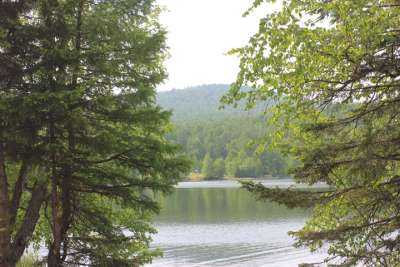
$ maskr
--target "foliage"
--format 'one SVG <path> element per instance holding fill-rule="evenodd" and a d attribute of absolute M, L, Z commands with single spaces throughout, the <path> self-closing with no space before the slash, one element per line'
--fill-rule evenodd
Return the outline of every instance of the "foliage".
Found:
<path fill-rule="evenodd" d="M 307 202 L 312 201 L 315 205 L 313 216 L 300 231 L 293 233 L 300 245 L 306 245 L 313 249 L 320 247 L 325 243 L 329 243 L 329 256 L 326 261 L 342 266 L 353 266 L 360 263 L 366 266 L 396 266 L 400 262 L 399 209 L 400 205 L 399 160 L 400 146 L 399 137 L 399 64 L 400 38 L 399 33 L 400 3 L 396 0 L 323 1 L 319 0 L 302 1 L 301 0 L 282 1 L 282 9 L 267 15 L 260 21 L 259 32 L 252 37 L 246 47 L 232 50 L 232 54 L 240 56 L 240 70 L 236 82 L 224 98 L 225 103 L 232 103 L 241 99 L 247 99 L 249 105 L 268 99 L 277 103 L 267 114 L 273 114 L 270 120 L 275 126 L 274 143 L 283 151 L 292 155 L 301 164 L 293 171 L 297 181 L 311 184 L 322 181 L 332 186 L 335 191 L 309 195 Z M 259 185 L 247 184 L 245 186 L 261 197 L 297 206 L 295 201 L 305 197 L 304 193 L 291 192 L 293 198 L 285 201 L 291 195 L 281 190 L 263 188 Z M 254 1 L 254 7 L 273 1 Z M 240 89 L 245 85 L 252 89 L 245 91 Z"/>
<path fill-rule="evenodd" d="M 221 108 L 220 98 L 229 90 L 229 84 L 206 84 L 208 85 L 195 86 L 182 89 L 175 89 L 168 91 L 158 93 L 157 98 L 159 105 L 168 110 L 173 110 L 173 121 L 178 122 L 198 121 L 198 120 L 202 121 L 206 119 L 221 120 L 238 116 L 243 116 L 244 114 L 253 115 L 260 114 L 263 110 L 263 105 L 260 105 L 251 110 L 246 110 L 245 102 L 243 101 L 239 102 L 237 108 L 227 106 L 222 109 Z M 246 87 L 244 90 L 248 90 Z"/>
<path fill-rule="evenodd" d="M 226 118 L 223 120 L 210 121 L 201 120 L 194 122 L 176 122 L 173 132 L 168 135 L 168 139 L 175 143 L 182 145 L 184 152 L 189 156 L 193 163 L 192 172 L 200 172 L 206 177 L 210 177 L 209 173 L 217 161 L 223 161 L 224 168 L 221 176 L 215 176 L 220 178 L 224 176 L 235 177 L 260 177 L 268 175 L 277 176 L 283 176 L 287 175 L 287 170 L 294 163 L 289 159 L 274 151 L 268 145 L 260 144 L 261 140 L 266 140 L 264 136 L 269 130 L 264 128 L 264 122 L 261 118 L 252 116 Z M 205 161 L 211 169 L 205 171 L 204 165 Z"/>
<path fill-rule="evenodd" d="M 213 172 L 214 172 L 213 176 L 216 177 L 223 177 L 225 172 L 225 164 L 223 159 L 221 158 L 217 158 L 213 163 Z"/>
<path fill-rule="evenodd" d="M 239 177 L 261 177 L 266 175 L 283 176 L 287 175 L 287 169 L 294 164 L 291 160 L 276 152 L 268 145 L 261 144 L 262 140 L 269 140 L 265 136 L 270 133 L 271 129 L 265 127 L 264 119 L 260 116 L 263 104 L 250 111 L 246 111 L 244 103 L 239 103 L 239 108 L 226 107 L 221 110 L 219 101 L 223 94 L 227 92 L 228 85 L 206 85 L 185 89 L 158 93 L 158 103 L 167 109 L 172 109 L 174 126 L 172 133 L 168 135 L 168 139 L 182 146 L 185 153 L 193 162 L 192 173 L 201 173 L 206 178 Z M 220 170 L 216 174 L 214 166 Z"/>
<path fill-rule="evenodd" d="M 52 267 L 67 264 L 90 264 L 100 266 L 136 266 L 149 262 L 158 252 L 149 250 L 150 234 L 155 232 L 149 224 L 152 215 L 158 211 L 158 205 L 146 192 L 168 193 L 188 168 L 188 162 L 178 154 L 178 147 L 169 143 L 166 138 L 170 114 L 156 105 L 155 88 L 166 76 L 162 63 L 166 56 L 165 32 L 157 20 L 159 9 L 154 1 L 124 0 L 120 1 L 52 0 L 40 0 L 33 3 L 29 1 L 0 3 L 6 11 L 0 25 L 0 58 L 7 63 L 1 66 L 0 99 L 1 129 L 0 134 L 0 221 L 5 230 L 0 232 L 0 265 L 9 267 L 16 263 L 35 236 L 37 242 L 45 242 L 48 247 L 47 265 Z"/>
<path fill-rule="evenodd" d="M 41 266 L 39 262 L 40 261 L 37 255 L 28 254 L 23 256 L 16 266 L 17 267 L 37 267 Z"/>
<path fill-rule="evenodd" d="M 207 153 L 204 158 L 202 162 L 202 165 L 201 172 L 207 180 L 208 179 L 216 179 L 223 178 L 224 176 L 225 171 L 224 160 L 221 158 L 219 158 L 214 161 L 212 159 L 209 153 Z"/>
<path fill-rule="evenodd" d="M 204 158 L 202 162 L 201 171 L 205 176 L 207 178 L 214 178 L 213 166 L 213 162 L 212 161 L 209 153 L 207 153 Z"/>

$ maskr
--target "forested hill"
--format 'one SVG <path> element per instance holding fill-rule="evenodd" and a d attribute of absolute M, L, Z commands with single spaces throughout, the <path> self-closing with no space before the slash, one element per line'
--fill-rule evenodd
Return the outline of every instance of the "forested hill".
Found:
<path fill-rule="evenodd" d="M 250 111 L 246 111 L 244 103 L 242 103 L 236 108 L 231 106 L 227 106 L 221 109 L 220 99 L 229 89 L 229 84 L 211 84 L 185 88 L 186 89 L 175 89 L 170 91 L 160 92 L 158 94 L 158 103 L 164 108 L 168 110 L 173 110 L 173 121 L 211 119 L 213 120 L 241 115 L 247 116 L 248 115 L 254 115 L 261 114 L 264 106 L 260 105 Z"/>
<path fill-rule="evenodd" d="M 236 108 L 230 106 L 220 109 L 220 98 L 229 90 L 229 85 L 206 85 L 158 93 L 158 102 L 163 108 L 173 111 L 174 130 L 169 136 L 170 141 L 180 144 L 186 154 L 193 161 L 192 176 L 208 179 L 228 177 L 260 177 L 269 175 L 276 176 L 286 176 L 290 161 L 273 151 L 266 150 L 261 153 L 256 153 L 258 140 L 265 137 L 270 130 L 262 115 L 264 108 L 261 104 L 250 111 L 246 111 L 243 102 Z M 253 142 L 253 146 L 248 144 Z"/>

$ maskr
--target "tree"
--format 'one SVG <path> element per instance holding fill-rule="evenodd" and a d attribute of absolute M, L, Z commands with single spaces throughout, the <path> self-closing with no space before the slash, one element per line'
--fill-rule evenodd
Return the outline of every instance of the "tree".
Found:
<path fill-rule="evenodd" d="M 249 106 L 266 99 L 272 99 L 276 102 L 270 122 L 276 126 L 275 145 L 292 156 L 301 164 L 292 171 L 297 181 L 307 183 L 326 182 L 333 190 L 328 192 L 299 192 L 291 190 L 268 189 L 258 184 L 244 183 L 245 187 L 264 199 L 271 199 L 291 206 L 313 206 L 315 211 L 302 230 L 292 233 L 298 240 L 298 245 L 306 245 L 313 249 L 320 247 L 325 243 L 329 244 L 327 262 L 334 262 L 340 266 L 352 266 L 360 263 L 369 266 L 396 266 L 400 261 L 400 243 L 399 228 L 400 200 L 399 157 L 400 153 L 399 130 L 399 65 L 400 37 L 399 32 L 400 2 L 396 0 L 325 1 L 315 0 L 306 1 L 292 0 L 283 2 L 281 10 L 268 15 L 260 21 L 259 32 L 253 36 L 247 46 L 231 51 L 240 57 L 240 70 L 237 80 L 223 101 L 230 103 L 246 97 Z M 253 7 L 275 1 L 255 1 Z M 242 92 L 240 88 L 247 84 L 252 90 Z"/>
<path fill-rule="evenodd" d="M 235 177 L 236 172 L 239 164 L 240 163 L 240 159 L 239 159 L 236 154 L 238 154 L 232 150 L 230 150 L 225 161 L 225 174 L 231 177 Z"/>
<path fill-rule="evenodd" d="M 223 159 L 221 158 L 217 158 L 213 163 L 212 167 L 213 173 L 212 171 L 212 176 L 216 178 L 222 178 L 224 177 L 225 169 L 225 164 Z"/>
<path fill-rule="evenodd" d="M 241 161 L 238 166 L 235 175 L 237 177 L 249 178 L 250 177 L 258 177 L 262 176 L 263 172 L 263 167 L 261 161 L 256 157 L 250 157 L 246 155 L 245 155 L 241 157 Z"/>
<path fill-rule="evenodd" d="M 61 266 L 65 264 L 88 264 L 107 266 L 134 266 L 149 262 L 155 253 L 149 250 L 150 234 L 154 232 L 148 221 L 158 209 L 157 203 L 145 191 L 168 193 L 189 165 L 178 153 L 178 148 L 165 139 L 170 113 L 163 111 L 155 103 L 155 87 L 166 77 L 162 64 L 165 57 L 165 32 L 156 20 L 159 10 L 153 1 L 124 1 L 41 0 L 34 3 L 26 1 L 0 3 L 12 12 L 1 18 L 0 57 L 5 63 L 0 71 L 4 78 L 1 82 L 1 97 L 0 196 L 0 266 L 14 266 L 35 234 L 38 242 L 46 242 L 49 252 L 47 258 L 47 266 Z"/>
<path fill-rule="evenodd" d="M 270 150 L 263 144 L 258 145 L 261 141 L 270 140 L 264 135 L 273 131 L 265 126 L 265 120 L 260 118 L 260 116 L 237 116 L 235 117 L 228 117 L 223 120 L 211 120 L 205 119 L 185 122 L 173 121 L 176 124 L 174 130 L 168 137 L 170 141 L 181 145 L 186 153 L 193 160 L 192 171 L 197 173 L 201 168 L 202 162 L 206 154 L 209 154 L 213 162 L 219 158 L 223 159 L 225 168 L 224 176 L 235 177 L 236 171 L 245 160 L 250 157 L 246 168 L 252 173 L 245 176 L 258 177 L 265 175 L 283 176 L 287 175 L 287 169 L 290 159 Z M 254 159 L 254 163 L 250 162 Z M 222 176 L 215 176 L 221 178 Z"/>
<path fill-rule="evenodd" d="M 207 153 L 203 159 L 201 168 L 201 172 L 204 176 L 204 177 L 208 178 L 212 178 L 213 177 L 212 168 L 213 167 L 212 165 L 213 163 L 211 157 L 209 153 Z"/>
<path fill-rule="evenodd" d="M 26 97 L 31 89 L 27 84 L 34 80 L 34 74 L 39 71 L 35 64 L 40 59 L 40 53 L 33 41 L 39 34 L 36 25 L 26 23 L 26 19 L 21 19 L 22 15 L 32 13 L 33 4 L 30 0 L 19 2 L 0 2 L 0 58 L 1 62 L 0 73 L 0 112 L 1 116 L 0 137 L 0 266 L 14 266 L 28 245 L 39 217 L 39 212 L 47 194 L 47 180 L 36 174 L 43 168 L 41 164 L 45 147 L 41 129 L 43 105 L 37 102 L 38 96 Z"/>

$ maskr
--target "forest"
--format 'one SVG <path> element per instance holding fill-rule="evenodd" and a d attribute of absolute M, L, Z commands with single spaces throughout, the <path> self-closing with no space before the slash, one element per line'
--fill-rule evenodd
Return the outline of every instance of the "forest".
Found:
<path fill-rule="evenodd" d="M 286 266 L 399 267 L 400 260 L 400 0 L 251 0 L 239 14 L 229 13 L 240 1 L 166 1 L 185 15 L 161 17 L 166 10 L 157 0 L 22 0 L 18 1 L 0 1 L 0 267 L 21 267 L 31 258 L 30 266 L 66 267 L 71 266 L 143 266 L 157 263 L 164 251 L 166 266 L 239 266 L 265 266 L 285 262 Z M 183 79 L 179 84 L 189 84 L 185 77 L 219 71 L 224 78 L 228 70 L 217 63 L 220 54 L 235 58 L 237 65 L 235 76 L 219 81 L 226 84 L 211 84 L 215 77 L 210 76 L 208 85 L 158 92 L 158 88 L 175 75 Z M 235 22 L 237 18 L 253 18 L 257 22 L 255 31 Z M 249 35 L 247 42 L 235 47 L 234 41 L 244 33 Z M 199 72 L 192 69 L 208 56 L 207 64 Z M 182 181 L 186 179 L 222 179 L 218 181 Z M 223 42 L 229 42 L 229 51 L 220 51 Z M 160 213 L 167 218 L 166 223 L 158 221 Z M 213 223 L 201 223 L 200 217 L 210 219 Z M 254 179 L 254 178 L 288 177 L 287 179 Z M 163 215 L 163 203 L 170 213 Z M 213 16 L 218 18 L 206 28 Z M 183 50 L 186 54 L 173 58 Z M 179 34 L 174 31 L 183 26 Z"/>
<path fill-rule="evenodd" d="M 224 177 L 233 178 L 288 177 L 288 171 L 294 163 L 288 158 L 268 147 L 266 138 L 273 130 L 267 127 L 263 111 L 263 106 L 260 105 L 250 110 L 246 110 L 244 103 L 240 103 L 236 109 L 231 106 L 222 107 L 220 103 L 221 97 L 228 92 L 229 85 L 215 84 L 157 93 L 158 103 L 164 108 L 173 112 L 172 119 L 172 132 L 167 136 L 171 142 L 181 145 L 185 154 L 192 162 L 192 173 L 188 176 L 194 179 L 220 179 Z"/>

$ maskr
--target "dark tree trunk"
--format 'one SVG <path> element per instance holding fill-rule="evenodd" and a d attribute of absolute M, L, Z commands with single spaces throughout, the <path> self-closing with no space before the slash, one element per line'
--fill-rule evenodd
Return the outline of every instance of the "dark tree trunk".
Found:
<path fill-rule="evenodd" d="M 5 167 L 5 161 L 3 149 L 3 144 L 0 144 L 0 267 L 7 267 L 12 266 L 10 260 L 11 260 L 10 256 L 11 250 L 10 244 L 11 240 L 10 219 L 10 211 L 8 193 L 8 180 Z"/>
<path fill-rule="evenodd" d="M 14 188 L 13 196 L 11 201 L 10 214 L 10 224 L 11 226 L 15 224 L 18 210 L 21 198 L 23 192 L 23 188 L 25 184 L 29 169 L 27 163 L 24 159 L 24 161 L 22 161 L 17 181 L 16 182 Z"/>
<path fill-rule="evenodd" d="M 71 222 L 72 218 L 72 198 L 71 183 L 72 175 L 71 168 L 68 166 L 65 171 L 65 175 L 62 182 L 62 194 L 61 198 L 62 202 L 62 209 L 61 228 L 61 232 L 60 237 L 61 235 L 62 249 L 62 254 L 61 261 L 65 261 L 68 251 L 68 238 L 67 233 L 70 227 Z M 61 250 L 60 253 L 61 256 Z"/>
<path fill-rule="evenodd" d="M 39 181 L 34 187 L 31 198 L 22 223 L 20 227 L 15 236 L 14 241 L 12 244 L 12 250 L 11 255 L 12 263 L 16 264 L 22 256 L 31 238 L 40 215 L 40 211 L 41 207 L 45 200 L 47 196 L 47 183 Z"/>
<path fill-rule="evenodd" d="M 56 209 L 56 213 L 53 213 L 53 241 L 50 246 L 49 250 L 48 259 L 48 267 L 55 267 L 62 266 L 62 262 L 66 259 L 67 253 L 67 246 L 68 242 L 67 238 L 67 234 L 70 224 L 72 216 L 72 212 L 71 205 L 72 198 L 70 184 L 70 169 L 68 166 L 66 169 L 66 176 L 62 177 L 61 186 L 57 192 L 53 192 L 53 197 L 57 203 L 53 203 L 53 209 Z"/>
<path fill-rule="evenodd" d="M 55 180 L 55 177 L 53 177 L 52 186 L 51 198 L 52 208 L 52 228 L 53 240 L 49 247 L 48 258 L 48 263 L 47 261 L 49 267 L 56 267 L 61 266 L 61 245 L 62 239 L 61 235 L 62 231 L 61 215 L 61 209 L 60 205 L 61 203 L 60 198 L 59 189 Z"/>

